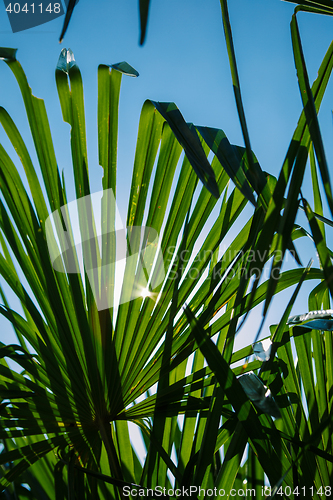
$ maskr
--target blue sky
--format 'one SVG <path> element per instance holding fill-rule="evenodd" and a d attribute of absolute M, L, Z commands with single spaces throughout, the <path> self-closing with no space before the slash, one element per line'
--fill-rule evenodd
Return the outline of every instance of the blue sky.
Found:
<path fill-rule="evenodd" d="M 18 48 L 17 57 L 25 71 L 34 95 L 45 100 L 59 166 L 64 171 L 69 188 L 72 180 L 69 141 L 69 126 L 63 123 L 55 82 L 54 71 L 62 47 L 72 48 L 83 78 L 85 97 L 89 163 L 93 192 L 101 189 L 101 169 L 98 164 L 97 133 L 97 68 L 99 64 L 112 64 L 125 60 L 140 72 L 139 79 L 123 77 L 120 106 L 118 188 L 124 199 L 129 191 L 140 111 L 144 100 L 175 101 L 187 121 L 223 129 L 231 143 L 243 145 L 234 99 L 218 0 L 152 0 L 146 43 L 142 48 L 138 45 L 139 35 L 138 3 L 131 0 L 101 0 L 97 1 L 79 0 L 63 43 L 58 42 L 64 17 L 32 29 L 13 34 L 2 2 L 0 6 L 0 46 Z M 253 149 L 263 169 L 277 175 L 302 108 L 293 59 L 290 31 L 290 21 L 295 5 L 277 0 L 232 0 L 229 7 L 244 104 Z M 311 83 L 331 41 L 333 18 L 311 14 L 301 13 L 298 17 L 306 60 Z M 0 105 L 5 107 L 16 123 L 31 151 L 33 147 L 20 93 L 13 75 L 5 64 L 0 63 Z M 323 102 L 320 120 L 329 166 L 333 155 L 332 122 L 333 85 L 331 81 Z M 278 321 L 281 308 L 275 308 L 271 313 L 271 322 Z M 8 327 L 0 318 L 0 328 L 5 330 L 0 339 L 6 341 Z M 307 244 L 304 248 L 304 264 L 313 252 Z M 0 141 L 12 151 L 1 129 Z M 299 313 L 307 309 L 304 294 L 300 308 Z M 303 191 L 310 197 L 309 184 Z M 280 302 L 283 308 L 289 295 Z"/>

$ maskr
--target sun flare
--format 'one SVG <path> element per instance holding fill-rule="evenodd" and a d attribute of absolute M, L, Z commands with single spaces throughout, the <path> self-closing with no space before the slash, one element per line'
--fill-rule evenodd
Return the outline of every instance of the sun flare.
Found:
<path fill-rule="evenodd" d="M 148 298 L 152 296 L 151 292 L 149 291 L 148 287 L 144 288 L 143 288 L 140 295 L 141 295 L 141 297 L 145 298 L 149 297 Z"/>

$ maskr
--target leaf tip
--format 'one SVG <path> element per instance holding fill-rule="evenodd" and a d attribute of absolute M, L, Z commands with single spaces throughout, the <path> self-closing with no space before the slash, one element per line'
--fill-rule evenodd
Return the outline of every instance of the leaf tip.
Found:
<path fill-rule="evenodd" d="M 60 53 L 58 61 L 56 68 L 56 70 L 62 71 L 68 74 L 70 69 L 74 66 L 76 65 L 76 63 L 75 58 L 73 52 L 69 47 L 69 49 L 63 48 Z"/>
<path fill-rule="evenodd" d="M 16 59 L 16 53 L 18 49 L 8 48 L 4 47 L 0 47 L 0 58 L 1 60 L 10 61 L 15 61 Z"/>
<path fill-rule="evenodd" d="M 123 74 L 133 77 L 137 77 L 139 76 L 139 72 L 136 70 L 129 64 L 125 61 L 122 62 L 114 64 L 111 65 L 111 68 L 116 70 Z"/>

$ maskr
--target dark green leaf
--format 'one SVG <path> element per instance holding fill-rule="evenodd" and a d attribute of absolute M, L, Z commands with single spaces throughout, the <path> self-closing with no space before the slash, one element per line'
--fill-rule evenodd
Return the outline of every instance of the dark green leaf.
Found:
<path fill-rule="evenodd" d="M 176 105 L 173 103 L 167 103 L 150 101 L 168 123 L 175 135 L 177 139 L 183 148 L 188 159 L 198 177 L 209 191 L 218 199 L 220 195 L 219 190 L 215 179 L 215 175 L 213 169 L 208 161 L 200 142 L 198 135 L 192 124 L 187 124 Z"/>

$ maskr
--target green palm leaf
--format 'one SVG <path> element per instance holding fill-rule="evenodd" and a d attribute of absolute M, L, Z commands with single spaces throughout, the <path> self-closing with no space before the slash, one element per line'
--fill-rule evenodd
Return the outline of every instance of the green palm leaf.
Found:
<path fill-rule="evenodd" d="M 1 204 L 1 274 L 23 304 L 24 316 L 5 306 L 0 311 L 13 325 L 20 339 L 28 342 L 36 354 L 32 357 L 27 350 L 3 348 L 3 354 L 17 362 L 24 370 L 21 374 L 5 365 L 0 366 L 4 382 L 2 395 L 12 403 L 3 407 L 2 436 L 22 441 L 19 452 L 15 448 L 2 458 L 18 464 L 1 479 L 4 487 L 28 468 L 34 448 L 42 450 L 33 459 L 46 455 L 57 445 L 65 453 L 72 448 L 75 454 L 67 462 L 101 474 L 110 474 L 115 480 L 136 483 L 141 480 L 137 472 L 137 458 L 129 437 L 128 420 L 137 422 L 146 429 L 145 418 L 165 414 L 168 432 L 157 435 L 158 478 L 166 475 L 165 459 L 170 453 L 177 426 L 176 416 L 181 412 L 205 411 L 209 406 L 209 398 L 197 394 L 204 375 L 183 390 L 187 357 L 193 349 L 186 323 L 176 317 L 180 302 L 196 292 L 194 303 L 211 295 L 211 289 L 201 291 L 192 277 L 195 270 L 203 273 L 217 265 L 216 251 L 248 202 L 239 191 L 228 191 L 228 177 L 216 156 L 209 165 L 206 156 L 210 149 L 202 145 L 193 127 L 186 130 L 195 140 L 209 177 L 208 188 L 216 182 L 216 193 L 223 192 L 221 208 L 215 224 L 199 249 L 197 260 L 187 268 L 182 250 L 191 253 L 205 229 L 205 222 L 214 209 L 216 198 L 203 187 L 194 204 L 193 195 L 197 186 L 197 177 L 191 166 L 191 144 L 181 140 L 186 153 L 178 179 L 173 179 L 182 149 L 171 128 L 149 100 L 144 104 L 141 115 L 125 232 L 116 232 L 116 161 L 118 108 L 121 74 L 137 75 L 134 69 L 125 63 L 99 67 L 99 106 L 98 116 L 99 138 L 99 160 L 104 172 L 102 206 L 104 217 L 98 223 L 90 190 L 81 74 L 72 53 L 63 49 L 55 72 L 63 119 L 71 125 L 71 144 L 76 196 L 80 204 L 78 222 L 82 240 L 90 242 L 83 246 L 84 273 L 80 273 L 75 232 L 64 183 L 58 170 L 44 104 L 33 96 L 21 67 L 14 57 L 15 53 L 4 49 L 2 53 L 20 85 L 44 183 L 40 185 L 37 174 L 17 127 L 3 108 L 0 114 L 1 122 L 24 167 L 32 194 L 30 198 L 11 159 L 3 148 L 1 156 L 1 186 L 5 204 Z M 127 243 L 127 257 L 119 307 L 115 314 L 116 241 L 125 235 Z M 136 400 L 160 380 L 161 376 L 169 378 L 169 383 L 141 403 Z M 155 234 L 161 233 L 161 260 L 154 267 L 146 267 L 156 257 Z M 97 488 L 97 477 L 80 476 L 92 492 Z M 246 240 L 246 230 L 236 241 L 234 250 L 239 252 Z M 31 297 L 18 278 L 23 273 L 32 292 Z M 161 346 L 167 331 L 170 347 L 167 354 Z M 174 280 L 173 259 L 178 263 L 179 278 Z M 207 320 L 215 314 L 216 307 L 207 311 Z M 148 286 L 147 297 L 140 292 Z M 62 482 L 59 465 L 59 489 Z M 215 251 L 215 265 L 210 266 Z M 100 234 L 102 245 L 97 244 Z M 148 207 L 148 219 L 144 219 Z"/>
<path fill-rule="evenodd" d="M 316 279 L 316 285 L 309 297 L 309 310 L 330 309 L 331 253 L 327 246 L 324 223 L 331 223 L 324 215 L 318 181 L 315 152 L 329 206 L 332 196 L 317 114 L 332 70 L 333 46 L 329 47 L 312 88 L 308 81 L 295 15 L 292 21 L 293 44 L 304 108 L 277 180 L 263 171 L 252 152 L 241 94 L 226 0 L 220 1 L 236 101 L 245 147 L 231 145 L 222 130 L 188 125 L 175 104 L 146 101 L 142 107 L 126 219 L 120 224 L 117 203 L 122 195 L 117 189 L 118 108 L 122 75 L 139 76 L 126 62 L 98 67 L 98 160 L 103 172 L 102 193 L 91 193 L 85 124 L 84 92 L 81 74 L 72 52 L 63 48 L 56 69 L 56 82 L 63 118 L 70 127 L 70 140 L 76 201 L 69 203 L 64 176 L 59 171 L 44 102 L 33 95 L 14 49 L 0 49 L 0 54 L 14 74 L 21 91 L 39 166 L 35 165 L 16 125 L 5 109 L 0 107 L 0 122 L 20 159 L 29 185 L 29 195 L 12 156 L 0 145 L 0 274 L 22 304 L 23 314 L 12 309 L 1 287 L 0 313 L 12 323 L 19 345 L 0 345 L 0 390 L 1 488 L 17 498 L 124 498 L 124 486 L 141 490 L 158 486 L 189 488 L 241 488 L 246 479 L 263 499 L 264 473 L 272 485 L 324 488 L 332 476 L 332 431 L 329 417 L 332 405 L 332 334 L 286 325 L 302 281 Z M 239 362 L 252 354 L 252 344 L 234 353 L 235 335 L 253 308 L 264 302 L 264 319 L 274 294 L 298 285 L 277 327 L 272 327 L 272 353 L 268 361 L 253 360 L 240 366 Z M 320 269 L 292 269 L 281 273 L 284 255 L 289 248 L 300 265 L 294 242 L 301 236 L 311 236 L 320 258 Z M 251 371 L 261 388 L 269 388 L 282 417 L 276 421 L 241 384 Z M 315 213 L 301 196 L 311 233 L 295 224 L 308 155 L 310 159 Z M 301 2 L 299 9 L 330 13 L 329 2 Z M 145 37 L 150 3 L 140 2 L 141 44 Z M 143 463 L 130 431 L 133 423 L 147 448 Z M 66 30 L 76 2 L 69 1 L 62 37 Z M 124 262 L 124 274 L 118 289 L 119 256 Z M 259 281 L 266 266 L 272 265 L 269 279 Z"/>

